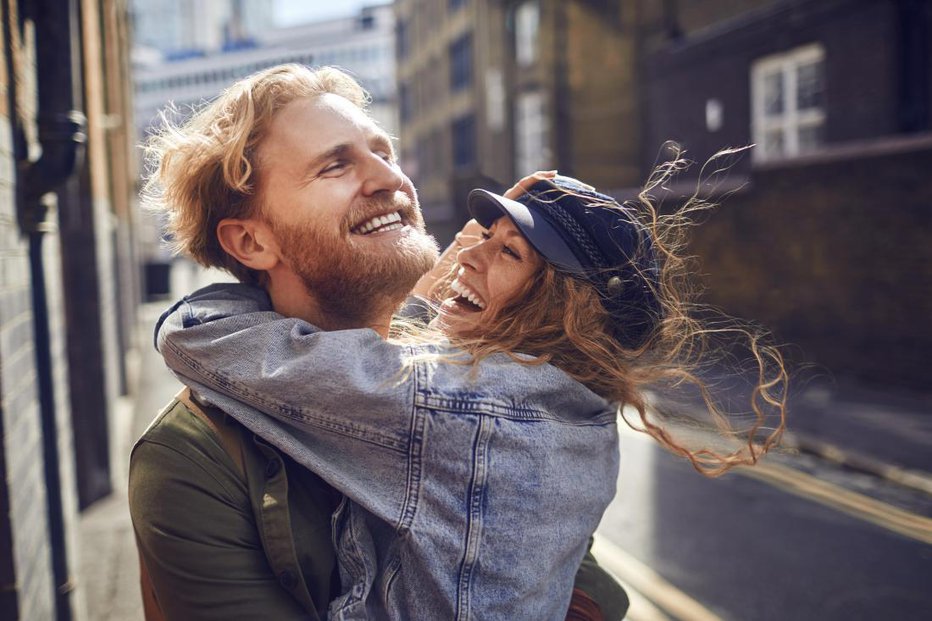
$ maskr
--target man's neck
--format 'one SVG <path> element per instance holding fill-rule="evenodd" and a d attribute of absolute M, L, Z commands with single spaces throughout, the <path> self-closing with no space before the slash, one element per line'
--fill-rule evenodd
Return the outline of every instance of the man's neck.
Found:
<path fill-rule="evenodd" d="M 272 282 L 267 288 L 275 311 L 283 316 L 298 318 L 326 331 L 350 329 L 371 328 L 384 338 L 388 337 L 391 318 L 399 305 L 388 300 L 381 304 L 370 305 L 366 313 L 353 315 L 333 312 L 327 309 L 313 296 L 306 291 L 303 285 L 296 286 L 296 282 L 284 284 Z"/>

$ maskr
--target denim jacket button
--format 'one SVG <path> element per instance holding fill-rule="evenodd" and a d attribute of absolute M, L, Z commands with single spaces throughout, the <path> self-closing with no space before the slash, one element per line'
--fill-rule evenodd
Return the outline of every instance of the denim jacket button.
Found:
<path fill-rule="evenodd" d="M 272 459 L 266 464 L 265 473 L 267 478 L 271 479 L 277 475 L 281 468 L 281 461 L 278 459 Z"/>
<path fill-rule="evenodd" d="M 294 572 L 290 570 L 285 570 L 279 574 L 279 581 L 280 585 L 286 589 L 290 590 L 294 588 L 297 584 L 297 578 Z"/>

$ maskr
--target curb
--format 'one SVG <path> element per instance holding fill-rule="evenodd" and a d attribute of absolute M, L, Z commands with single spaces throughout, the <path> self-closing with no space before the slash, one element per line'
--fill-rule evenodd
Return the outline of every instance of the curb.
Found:
<path fill-rule="evenodd" d="M 904 468 L 856 451 L 847 450 L 804 433 L 786 431 L 780 444 L 784 447 L 817 457 L 855 471 L 878 477 L 917 491 L 932 495 L 932 474 L 922 471 Z"/>

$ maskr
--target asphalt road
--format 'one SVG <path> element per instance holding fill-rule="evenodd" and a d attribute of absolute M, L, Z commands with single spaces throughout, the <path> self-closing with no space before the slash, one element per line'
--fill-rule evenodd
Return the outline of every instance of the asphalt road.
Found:
<path fill-rule="evenodd" d="M 928 495 L 811 459 L 783 455 L 772 461 L 780 477 L 762 479 L 738 472 L 711 481 L 696 473 L 689 465 L 655 447 L 650 439 L 638 434 L 623 434 L 621 442 L 622 464 L 618 495 L 606 514 L 600 532 L 602 537 L 659 575 L 656 581 L 669 583 L 653 597 L 650 579 L 645 584 L 647 597 L 672 619 L 719 619 L 735 621 L 796 621 L 923 620 L 932 618 L 932 500 Z M 697 603 L 698 614 L 676 614 L 667 602 L 671 591 Z M 628 567 L 629 578 L 641 581 L 647 570 Z"/>

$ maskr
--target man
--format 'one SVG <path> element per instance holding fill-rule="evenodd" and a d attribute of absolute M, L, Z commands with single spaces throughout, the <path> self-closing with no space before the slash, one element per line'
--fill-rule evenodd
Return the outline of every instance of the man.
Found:
<path fill-rule="evenodd" d="M 169 129 L 151 142 L 150 153 L 158 165 L 147 188 L 148 201 L 166 212 L 179 249 L 204 265 L 224 268 L 243 281 L 265 287 L 277 312 L 329 329 L 369 327 L 387 337 L 390 319 L 409 291 L 438 258 L 435 242 L 426 234 L 412 182 L 398 169 L 390 139 L 363 111 L 367 95 L 351 78 L 331 68 L 314 71 L 288 64 L 242 80 L 181 128 Z M 140 553 L 147 619 L 318 619 L 326 616 L 327 603 L 340 589 L 330 534 L 330 516 L 342 498 L 320 479 L 217 410 L 203 406 L 186 390 L 162 412 L 133 450 L 130 475 L 130 505 Z M 571 616 L 602 619 L 599 607 L 623 613 L 623 592 L 589 559 L 579 571 Z"/>

